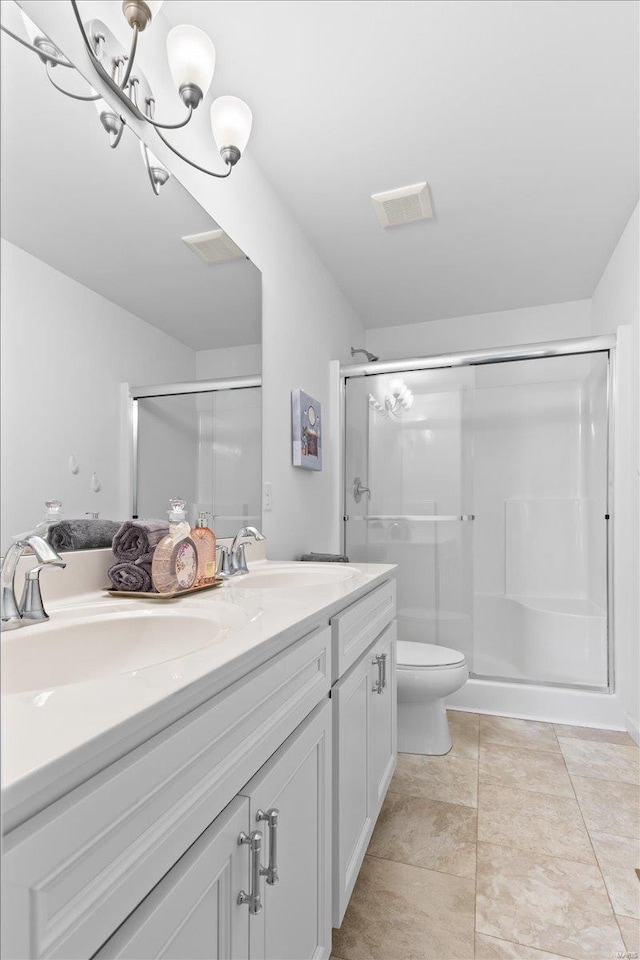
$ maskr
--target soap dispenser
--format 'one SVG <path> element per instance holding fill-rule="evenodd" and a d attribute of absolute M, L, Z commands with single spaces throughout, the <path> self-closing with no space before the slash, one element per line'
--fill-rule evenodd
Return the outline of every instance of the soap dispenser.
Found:
<path fill-rule="evenodd" d="M 198 568 L 195 586 L 200 586 L 214 582 L 216 575 L 216 538 L 214 532 L 209 528 L 206 518 L 208 513 L 201 511 L 195 526 L 191 531 L 191 537 L 196 545 L 198 561 Z"/>
<path fill-rule="evenodd" d="M 154 588 L 160 593 L 173 593 L 192 588 L 197 580 L 198 562 L 196 545 L 190 535 L 190 523 L 186 520 L 185 501 L 174 497 L 170 501 L 169 520 L 169 532 L 156 546 L 153 556 L 151 574 Z"/>

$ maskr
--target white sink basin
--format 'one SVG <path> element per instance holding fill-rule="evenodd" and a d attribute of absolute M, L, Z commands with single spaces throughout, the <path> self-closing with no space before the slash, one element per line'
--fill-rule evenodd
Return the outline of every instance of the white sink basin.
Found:
<path fill-rule="evenodd" d="M 231 579 L 229 582 L 234 585 L 259 589 L 268 588 L 290 589 L 307 588 L 341 584 L 354 579 L 358 571 L 340 564 L 314 563 L 286 563 L 278 564 L 270 562 L 264 569 L 254 568 L 246 575 Z"/>
<path fill-rule="evenodd" d="M 139 670 L 187 655 L 224 640 L 229 630 L 241 628 L 250 616 L 234 605 L 222 601 L 208 607 L 206 616 L 182 607 L 160 610 L 155 607 L 132 610 L 101 605 L 99 612 L 86 609 L 61 612 L 47 623 L 28 626 L 4 634 L 2 640 L 1 669 L 1 688 L 4 695 L 47 689 Z"/>

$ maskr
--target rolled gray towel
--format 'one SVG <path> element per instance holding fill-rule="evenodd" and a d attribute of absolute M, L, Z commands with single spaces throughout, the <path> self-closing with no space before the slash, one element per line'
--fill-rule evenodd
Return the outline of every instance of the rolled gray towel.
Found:
<path fill-rule="evenodd" d="M 48 540 L 51 546 L 57 551 L 70 551 L 111 547 L 113 539 L 120 528 L 120 522 L 97 519 L 71 519 L 59 521 L 48 530 Z"/>
<path fill-rule="evenodd" d="M 113 590 L 119 591 L 152 592 L 152 583 L 150 571 L 147 565 L 137 563 L 129 561 L 118 562 L 109 568 L 108 574 Z"/>
<path fill-rule="evenodd" d="M 157 545 L 169 531 L 169 525 L 167 521 L 155 520 L 126 520 L 120 527 L 114 535 L 112 548 L 116 559 L 120 561 L 134 561 L 148 554 L 152 554 Z"/>

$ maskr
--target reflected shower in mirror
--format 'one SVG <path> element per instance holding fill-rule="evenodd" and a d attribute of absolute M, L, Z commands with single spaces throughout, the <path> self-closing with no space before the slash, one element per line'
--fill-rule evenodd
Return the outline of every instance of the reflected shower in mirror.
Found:
<path fill-rule="evenodd" d="M 133 513 L 145 517 L 162 515 L 172 491 L 180 489 L 194 517 L 203 511 L 218 537 L 232 537 L 243 526 L 261 524 L 260 488 L 261 466 L 261 387 L 254 385 L 255 378 L 245 378 L 246 386 L 239 378 L 232 387 L 218 386 L 206 392 L 135 398 L 137 430 L 136 451 L 137 475 L 134 487 Z M 196 469 L 185 474 L 184 463 L 196 464 Z M 167 440 L 172 455 L 167 457 Z"/>
<path fill-rule="evenodd" d="M 259 522 L 261 443 L 260 388 L 205 393 L 183 400 L 149 401 L 139 417 L 140 463 L 132 461 L 131 387 L 250 377 L 259 385 L 261 372 L 261 272 L 172 175 L 157 196 L 148 188 L 140 143 L 129 128 L 114 151 L 93 104 L 66 99 L 49 84 L 34 55 L 2 35 L 2 81 L 6 89 L 20 83 L 21 97 L 3 99 L 2 175 L 2 553 L 16 534 L 33 529 L 44 517 L 45 501 L 61 500 L 64 518 L 84 518 L 87 514 L 118 521 L 131 516 L 136 472 L 141 479 L 137 515 L 166 517 L 169 496 L 185 498 L 192 521 L 202 509 L 224 521 L 224 535 L 246 521 Z M 2 21 L 21 37 L 25 30 L 17 8 L 6 4 Z"/>

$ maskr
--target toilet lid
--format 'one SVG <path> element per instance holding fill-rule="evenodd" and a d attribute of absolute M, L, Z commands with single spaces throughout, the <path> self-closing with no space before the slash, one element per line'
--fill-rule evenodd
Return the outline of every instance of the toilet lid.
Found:
<path fill-rule="evenodd" d="M 451 648 L 438 645 L 408 641 L 397 641 L 397 661 L 399 666 L 427 667 L 453 665 L 464 662 L 465 658 L 462 653 Z"/>

